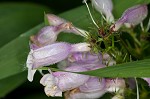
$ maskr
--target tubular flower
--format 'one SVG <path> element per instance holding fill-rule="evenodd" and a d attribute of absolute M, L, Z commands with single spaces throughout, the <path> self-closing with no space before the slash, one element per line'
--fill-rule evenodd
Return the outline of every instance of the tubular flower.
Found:
<path fill-rule="evenodd" d="M 142 22 L 146 17 L 148 13 L 148 10 L 146 5 L 138 5 L 134 6 L 130 8 L 129 8 L 124 12 L 119 20 L 115 22 L 113 30 L 116 31 L 124 24 L 127 23 L 130 25 L 134 26 Z"/>
<path fill-rule="evenodd" d="M 59 25 L 63 23 L 69 23 L 71 23 L 53 14 L 47 14 L 46 16 L 50 25 L 55 26 Z M 77 35 L 84 36 L 82 37 L 87 37 L 88 36 L 88 32 L 84 30 L 74 26 L 71 24 L 70 24 L 70 28 L 65 30 L 64 31 L 64 32 L 69 33 L 73 33 Z"/>
<path fill-rule="evenodd" d="M 31 36 L 31 39 L 33 43 L 39 46 L 45 46 L 51 44 L 55 42 L 57 38 L 57 36 L 59 33 L 64 31 L 65 30 L 69 29 L 70 27 L 70 23 L 62 23 L 62 24 L 55 26 L 46 26 L 39 31 L 37 35 L 33 36 Z"/>
<path fill-rule="evenodd" d="M 32 68 L 37 68 L 42 66 L 46 66 L 49 65 L 54 64 L 63 60 L 67 58 L 69 54 L 70 54 L 74 52 L 79 52 L 90 51 L 89 44 L 85 43 L 73 44 L 72 45 L 68 43 L 60 42 L 61 43 L 56 43 L 49 45 L 33 50 L 31 49 L 30 53 L 28 57 L 30 58 L 30 61 L 31 62 L 27 61 L 27 68 L 29 64 L 31 65 L 32 63 Z M 29 60 L 28 58 L 27 60 Z"/>
<path fill-rule="evenodd" d="M 44 87 L 45 85 L 45 91 L 46 95 L 51 96 L 61 96 L 62 94 L 62 92 L 74 89 L 74 88 L 78 87 L 86 82 L 89 78 L 89 76 L 85 75 L 78 74 L 66 72 L 52 72 L 54 73 L 44 75 L 41 80 L 40 82 Z M 74 67 L 72 66 L 73 67 L 69 67 L 64 70 L 78 72 L 85 71 L 88 69 L 85 69 L 79 66 Z"/>

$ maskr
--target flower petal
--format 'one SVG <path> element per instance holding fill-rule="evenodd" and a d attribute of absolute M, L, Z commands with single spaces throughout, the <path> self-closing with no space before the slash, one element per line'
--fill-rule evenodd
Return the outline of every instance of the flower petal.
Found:
<path fill-rule="evenodd" d="M 79 43 L 77 44 L 73 44 L 72 47 L 71 52 L 86 52 L 91 50 L 90 45 L 91 44 L 85 43 Z"/>
<path fill-rule="evenodd" d="M 63 60 L 68 57 L 69 53 L 70 55 L 71 46 L 70 44 L 61 42 L 62 43 L 56 43 L 42 47 L 38 49 L 32 51 L 34 52 L 30 53 L 32 54 L 32 63 L 33 61 L 32 66 L 32 68 L 37 68 L 43 66 L 45 66 L 57 63 L 58 62 Z"/>
<path fill-rule="evenodd" d="M 66 72 L 54 72 L 53 74 L 57 80 L 57 85 L 60 89 L 64 91 L 71 90 L 80 86 L 86 82 L 89 78 L 89 76 L 85 75 L 78 74 Z M 79 66 L 72 66 L 70 67 L 69 67 L 64 70 L 69 71 L 78 72 L 84 71 L 88 70 Z"/>
<path fill-rule="evenodd" d="M 37 70 L 33 70 L 32 67 L 33 62 L 32 59 L 33 59 L 32 54 L 33 50 L 31 50 L 27 58 L 26 67 L 27 65 L 28 71 L 28 76 L 27 77 L 30 82 L 34 81 L 33 80 L 34 75 L 36 71 Z"/>
<path fill-rule="evenodd" d="M 90 77 L 90 79 L 85 83 L 79 87 L 80 91 L 83 92 L 92 92 L 97 91 L 104 90 L 105 86 L 105 79 L 101 78 L 103 79 L 101 79 L 97 77 Z"/>
<path fill-rule="evenodd" d="M 56 85 L 54 76 L 51 74 L 45 74 L 40 81 L 40 83 L 44 86 L 45 86 L 44 90 L 47 96 L 53 96 L 51 97 L 56 96 L 62 96 L 62 92 Z"/>
<path fill-rule="evenodd" d="M 41 29 L 37 35 L 31 38 L 31 39 L 33 42 L 35 44 L 39 46 L 46 46 L 46 45 L 54 43 L 56 41 L 57 37 L 58 34 L 63 31 L 69 29 L 70 24 L 69 26 L 70 23 L 62 23 L 62 24 L 55 26 L 45 26 L 45 27 Z"/>

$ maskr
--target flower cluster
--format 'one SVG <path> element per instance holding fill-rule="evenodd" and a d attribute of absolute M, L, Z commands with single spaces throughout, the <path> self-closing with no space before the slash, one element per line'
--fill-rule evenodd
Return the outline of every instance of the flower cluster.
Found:
<path fill-rule="evenodd" d="M 62 96 L 62 92 L 65 92 L 66 99 L 93 99 L 101 97 L 104 94 L 108 92 L 114 92 L 118 94 L 112 98 L 114 99 L 121 99 L 119 97 L 123 97 L 125 88 L 126 87 L 125 80 L 121 78 L 106 78 L 100 77 L 102 78 L 92 76 L 73 73 L 71 72 L 82 72 L 102 68 L 116 64 L 116 61 L 108 53 L 104 53 L 100 51 L 98 53 L 94 53 L 91 46 L 90 42 L 85 42 L 73 44 L 66 42 L 58 42 L 57 39 L 58 34 L 62 32 L 69 33 L 73 33 L 81 36 L 88 40 L 90 33 L 75 26 L 69 22 L 55 15 L 51 14 L 45 14 L 48 21 L 49 25 L 44 27 L 39 31 L 37 35 L 31 36 L 30 51 L 26 62 L 28 70 L 28 80 L 32 82 L 35 72 L 44 66 L 52 65 L 57 63 L 57 68 L 63 71 L 59 71 L 53 72 L 49 67 L 47 75 L 45 73 L 39 82 L 44 86 L 45 86 L 44 90 L 47 96 Z M 127 9 L 116 22 L 112 13 L 113 5 L 111 0 L 91 0 L 93 7 L 104 16 L 104 21 L 105 19 L 107 23 L 111 24 L 109 28 L 113 31 L 117 31 L 124 25 L 130 28 L 142 22 L 146 17 L 148 12 L 147 10 L 147 6 L 143 4 L 144 5 L 138 5 Z M 84 1 L 87 6 L 86 0 Z M 98 25 L 95 23 L 96 27 Z M 147 80 L 148 78 L 143 78 Z"/>

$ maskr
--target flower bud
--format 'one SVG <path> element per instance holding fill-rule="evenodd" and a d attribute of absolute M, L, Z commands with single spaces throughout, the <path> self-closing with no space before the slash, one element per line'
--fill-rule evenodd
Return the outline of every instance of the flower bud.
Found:
<path fill-rule="evenodd" d="M 113 4 L 111 0 L 92 0 L 92 4 L 96 10 L 100 12 L 101 13 L 103 13 L 106 17 L 107 22 L 111 22 L 110 23 L 114 21 L 114 18 L 112 14 Z"/>
<path fill-rule="evenodd" d="M 148 10 L 146 5 L 137 5 L 135 6 L 134 6 L 130 8 L 129 8 L 123 13 L 121 17 L 114 25 L 114 26 L 113 30 L 116 31 L 125 23 L 132 24 L 130 25 L 134 26 L 142 22 L 146 17 L 148 13 Z"/>

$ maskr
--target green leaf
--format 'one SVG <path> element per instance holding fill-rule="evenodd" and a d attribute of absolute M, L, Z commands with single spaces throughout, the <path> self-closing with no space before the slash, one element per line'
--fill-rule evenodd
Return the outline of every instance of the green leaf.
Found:
<path fill-rule="evenodd" d="M 150 59 L 147 59 L 139 61 L 125 63 L 116 65 L 115 66 L 111 66 L 104 68 L 99 69 L 91 71 L 83 72 L 81 74 L 91 75 L 92 76 L 107 77 L 150 77 Z"/>
<path fill-rule="evenodd" d="M 5 50 L 7 49 L 2 50 L 8 45 L 6 44 L 13 40 L 17 37 L 22 33 L 32 28 L 43 21 L 43 13 L 44 11 L 48 11 L 48 8 L 39 5 L 28 3 L 1 3 L 0 6 L 0 26 L 1 24 L 0 31 L 0 40 L 1 38 L 0 47 L 1 47 L 0 49 L 2 53 L 0 53 L 1 57 L 0 58 L 0 66 L 1 70 L 0 72 L 2 72 L 6 74 L 10 74 L 8 73 L 11 72 L 16 71 L 16 70 L 15 66 L 20 67 L 21 74 L 18 71 L 19 75 L 15 74 L 11 75 L 8 77 L 2 77 L 0 80 L 0 97 L 4 97 L 6 94 L 10 92 L 21 84 L 25 81 L 26 81 L 26 77 L 27 73 L 22 71 L 25 66 L 24 67 L 25 58 L 23 58 L 24 59 L 22 63 L 17 63 L 16 60 L 14 59 L 20 58 L 16 55 L 18 53 L 19 49 L 24 49 L 25 51 L 25 47 L 21 46 L 24 43 L 19 43 L 21 44 L 17 46 L 14 44 L 8 47 L 9 49 Z M 13 50 L 16 46 L 16 53 L 13 54 Z M 24 45 L 28 45 L 27 43 Z M 23 53 L 27 53 L 25 52 L 23 51 Z M 22 58 L 21 56 L 20 59 L 22 59 Z M 19 65 L 17 66 L 16 64 L 17 64 Z M 2 67 L 5 66 L 7 67 Z M 28 46 L 27 47 L 28 49 Z"/>
<path fill-rule="evenodd" d="M 0 37 L 1 41 L 0 43 L 0 47 L 19 36 L 20 34 L 32 28 L 38 24 L 41 24 L 39 23 L 43 22 L 44 11 L 48 11 L 48 7 L 47 9 L 46 7 L 33 4 L 27 3 L 4 3 L 0 4 Z"/>
<path fill-rule="evenodd" d="M 29 51 L 29 35 L 30 35 L 37 32 L 43 25 L 42 23 L 41 25 L 40 25 L 29 31 L 23 34 L 22 34 L 17 38 L 12 41 L 1 48 L 0 49 L 0 65 L 1 63 L 0 68 L 0 80 L 6 77 L 22 72 L 24 70 L 25 66 L 26 59 Z"/>

